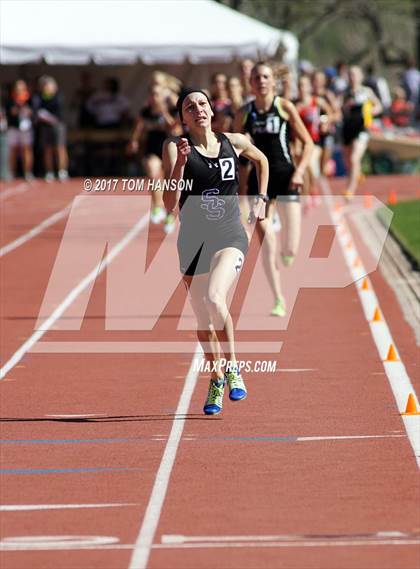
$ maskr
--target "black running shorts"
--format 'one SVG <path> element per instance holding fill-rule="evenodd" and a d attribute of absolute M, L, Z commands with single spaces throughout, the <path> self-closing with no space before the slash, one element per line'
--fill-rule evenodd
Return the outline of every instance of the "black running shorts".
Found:
<path fill-rule="evenodd" d="M 177 244 L 180 266 L 180 270 L 182 274 L 191 276 L 199 274 L 205 274 L 209 272 L 212 259 L 216 252 L 229 247 L 234 247 L 246 255 L 248 248 L 248 239 L 245 231 L 239 219 L 226 226 L 219 226 L 215 223 L 213 227 L 207 227 L 199 233 L 186 223 L 181 223 Z"/>

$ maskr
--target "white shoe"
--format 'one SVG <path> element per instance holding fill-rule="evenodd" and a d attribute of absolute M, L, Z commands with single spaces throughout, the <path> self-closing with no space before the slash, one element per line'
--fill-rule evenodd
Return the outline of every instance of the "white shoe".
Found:
<path fill-rule="evenodd" d="M 58 171 L 58 179 L 61 181 L 65 181 L 68 179 L 69 175 L 68 176 L 68 171 L 64 169 L 62 169 Z"/>
<path fill-rule="evenodd" d="M 175 229 L 175 217 L 172 215 L 174 214 L 169 213 L 166 217 L 164 227 L 164 231 L 167 235 L 168 234 L 172 233 Z"/>
<path fill-rule="evenodd" d="M 53 172 L 49 171 L 48 173 L 47 171 L 44 178 L 46 182 L 51 182 L 55 180 L 55 177 Z"/>
<path fill-rule="evenodd" d="M 150 218 L 152 224 L 157 224 L 162 222 L 166 217 L 166 212 L 164 208 L 158 207 L 154 207 L 152 210 Z"/>

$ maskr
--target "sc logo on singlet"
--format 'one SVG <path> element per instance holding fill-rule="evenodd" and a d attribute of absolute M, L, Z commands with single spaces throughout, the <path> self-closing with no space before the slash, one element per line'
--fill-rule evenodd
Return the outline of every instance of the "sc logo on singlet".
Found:
<path fill-rule="evenodd" d="M 225 214 L 225 202 L 222 198 L 218 197 L 219 189 L 215 188 L 211 188 L 213 189 L 203 190 L 201 197 L 201 208 L 207 210 L 206 219 L 211 220 L 218 220 L 222 218 Z"/>

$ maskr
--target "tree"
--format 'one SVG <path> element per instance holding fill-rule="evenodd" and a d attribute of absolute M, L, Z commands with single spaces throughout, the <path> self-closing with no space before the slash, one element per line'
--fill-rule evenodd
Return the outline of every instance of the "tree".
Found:
<path fill-rule="evenodd" d="M 380 67 L 402 65 L 416 53 L 420 55 L 420 0 L 255 0 L 216 0 L 221 3 L 280 29 L 288 29 L 296 35 L 300 43 L 300 53 L 302 58 L 310 59 L 317 65 L 328 65 L 340 58 L 354 64 L 377 63 Z"/>

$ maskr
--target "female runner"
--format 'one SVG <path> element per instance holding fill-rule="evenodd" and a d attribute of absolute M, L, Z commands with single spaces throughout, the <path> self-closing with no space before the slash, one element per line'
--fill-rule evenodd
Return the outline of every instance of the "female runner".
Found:
<path fill-rule="evenodd" d="M 241 269 L 248 246 L 248 240 L 240 219 L 237 193 L 238 185 L 238 156 L 242 154 L 254 162 L 259 182 L 260 193 L 254 199 L 253 214 L 259 219 L 264 219 L 268 174 L 268 160 L 244 135 L 214 132 L 211 127 L 213 112 L 209 99 L 203 91 L 190 89 L 181 93 L 177 105 L 180 117 L 189 133 L 187 138 L 176 137 L 168 138 L 164 145 L 163 162 L 166 177 L 177 180 L 193 180 L 192 191 L 164 191 L 164 202 L 168 211 L 172 211 L 179 204 L 181 225 L 178 240 L 178 250 L 181 270 L 198 323 L 197 335 L 207 359 L 215 364 L 203 413 L 211 415 L 219 413 L 222 409 L 224 386 L 228 382 L 230 399 L 234 401 L 244 399 L 248 393 L 236 363 L 233 323 L 227 307 L 227 295 Z M 223 342 L 227 365 L 225 370 L 221 370 L 220 359 L 221 347 L 219 341 Z"/>
<path fill-rule="evenodd" d="M 351 66 L 349 72 L 349 86 L 343 95 L 343 129 L 342 133 L 344 156 L 349 179 L 345 197 L 350 200 L 356 192 L 361 174 L 361 165 L 364 154 L 367 148 L 369 137 L 368 130 L 371 125 L 373 118 L 382 112 L 382 107 L 381 103 L 374 93 L 372 89 L 363 85 L 363 73 L 360 67 L 356 66 Z"/>
<path fill-rule="evenodd" d="M 300 239 L 300 231 L 301 211 L 299 197 L 305 171 L 312 153 L 313 143 L 294 105 L 289 101 L 276 95 L 273 71 L 270 65 L 264 62 L 259 62 L 254 67 L 251 74 L 251 84 L 256 98 L 241 109 L 235 117 L 234 130 L 249 133 L 255 145 L 267 156 L 270 169 L 270 178 L 268 188 L 269 201 L 266 221 L 257 224 L 257 229 L 263 244 L 263 256 L 266 273 L 275 298 L 275 304 L 271 314 L 275 316 L 282 316 L 286 314 L 284 298 L 281 293 L 280 276 L 277 260 L 276 236 L 273 227 L 272 220 L 277 203 L 282 228 L 280 232 L 283 262 L 286 266 L 292 263 L 297 252 Z M 289 139 L 292 134 L 302 142 L 302 151 L 296 168 L 293 163 L 290 152 Z M 248 194 L 253 197 L 258 191 L 257 174 L 254 168 L 251 172 L 248 184 Z"/>

